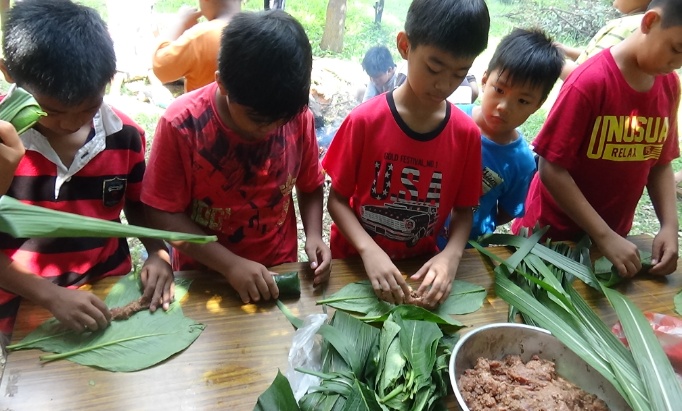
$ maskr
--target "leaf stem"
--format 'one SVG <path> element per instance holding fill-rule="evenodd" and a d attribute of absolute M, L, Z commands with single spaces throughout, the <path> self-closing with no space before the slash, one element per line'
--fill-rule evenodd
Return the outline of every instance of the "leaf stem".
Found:
<path fill-rule="evenodd" d="M 130 337 L 99 344 L 82 348 L 75 350 L 63 353 L 40 356 L 40 361 L 52 361 L 61 359 L 65 358 L 82 353 L 90 351 L 112 345 L 119 344 L 124 342 L 133 340 L 137 339 L 150 337 L 168 334 L 169 333 L 154 333 L 143 335 Z"/>

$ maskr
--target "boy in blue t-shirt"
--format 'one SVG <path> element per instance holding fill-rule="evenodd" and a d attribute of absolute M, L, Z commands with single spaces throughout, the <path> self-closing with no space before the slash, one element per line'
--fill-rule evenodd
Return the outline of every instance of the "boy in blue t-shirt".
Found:
<path fill-rule="evenodd" d="M 548 36 L 538 30 L 515 29 L 500 42 L 482 78 L 483 93 L 481 106 L 467 105 L 459 107 L 475 121 L 481 132 L 483 176 L 481 199 L 474 214 L 470 239 L 476 239 L 483 234 L 494 232 L 496 227 L 523 215 L 526 196 L 531 179 L 536 169 L 533 153 L 517 128 L 542 105 L 560 74 L 563 63 L 563 55 Z M 443 249 L 447 243 L 450 223 L 449 218 L 437 238 L 438 248 Z"/>

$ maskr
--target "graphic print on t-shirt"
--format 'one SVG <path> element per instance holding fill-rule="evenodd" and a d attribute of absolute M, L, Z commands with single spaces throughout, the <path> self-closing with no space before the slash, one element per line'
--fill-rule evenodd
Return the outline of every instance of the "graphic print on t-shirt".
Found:
<path fill-rule="evenodd" d="M 409 248 L 415 246 L 420 239 L 433 234 L 434 228 L 437 222 L 442 178 L 442 172 L 435 170 L 431 172 L 430 182 L 424 196 L 420 196 L 417 185 L 421 180 L 422 174 L 426 172 L 425 168 L 433 168 L 433 164 L 428 163 L 426 167 L 419 169 L 409 165 L 401 165 L 400 176 L 401 186 L 396 189 L 391 183 L 396 163 L 392 162 L 383 163 L 375 161 L 375 175 L 370 195 L 377 200 L 390 200 L 381 205 L 365 205 L 361 207 L 360 220 L 365 229 L 372 235 L 381 235 L 392 240 L 405 242 Z M 416 164 L 425 165 L 420 160 L 413 159 Z M 403 162 L 407 159 L 402 156 Z"/>
<path fill-rule="evenodd" d="M 657 160 L 660 156 L 668 134 L 669 126 L 669 117 L 615 116 L 598 116 L 594 122 L 587 152 L 587 157 L 591 159 L 599 159 L 613 161 L 644 161 L 652 159 Z"/>

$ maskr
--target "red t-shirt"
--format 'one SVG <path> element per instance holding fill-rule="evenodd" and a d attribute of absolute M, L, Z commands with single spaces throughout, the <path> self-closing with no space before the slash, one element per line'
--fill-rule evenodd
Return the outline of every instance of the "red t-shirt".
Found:
<path fill-rule="evenodd" d="M 224 124 L 217 113 L 215 98 L 217 85 L 213 83 L 177 98 L 168 108 L 158 123 L 142 191 L 142 201 L 149 206 L 171 213 L 184 212 L 209 234 L 216 234 L 221 244 L 237 255 L 270 266 L 297 260 L 297 230 L 292 194 L 294 187 L 300 192 L 312 192 L 322 184 L 323 176 L 319 161 L 312 114 L 306 111 L 275 131 L 263 141 L 255 142 L 246 141 Z M 175 252 L 173 260 L 174 269 L 196 268 L 197 264 L 188 256 Z"/>
<path fill-rule="evenodd" d="M 566 169 L 590 204 L 613 230 L 624 237 L 630 231 L 636 207 L 646 185 L 651 168 L 660 164 L 667 164 L 679 155 L 677 124 L 677 110 L 680 94 L 679 79 L 675 73 L 658 76 L 648 92 L 635 91 L 626 81 L 608 49 L 581 65 L 566 81 L 540 133 L 534 142 L 535 152 L 549 161 Z M 531 184 L 526 202 L 526 214 L 513 222 L 512 231 L 518 234 L 520 227 L 551 226 L 547 236 L 555 240 L 577 240 L 585 233 L 561 210 L 536 174 Z"/>
<path fill-rule="evenodd" d="M 454 207 L 472 207 L 478 204 L 482 177 L 480 131 L 470 118 L 460 110 L 448 103 L 445 119 L 433 132 L 417 133 L 410 129 L 398 114 L 393 98 L 393 92 L 375 97 L 355 108 L 343 122 L 322 162 L 332 181 L 333 188 L 340 194 L 350 199 L 351 206 L 362 225 L 380 247 L 393 259 L 436 253 L 435 234 L 440 231 L 446 218 Z M 331 249 L 334 258 L 344 258 L 358 253 L 332 224 Z"/>

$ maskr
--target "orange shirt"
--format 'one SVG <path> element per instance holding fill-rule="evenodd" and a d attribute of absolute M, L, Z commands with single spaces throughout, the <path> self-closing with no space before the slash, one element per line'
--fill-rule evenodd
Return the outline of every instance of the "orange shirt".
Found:
<path fill-rule="evenodd" d="M 215 19 L 210 21 L 202 22 L 185 31 L 179 38 L 173 41 L 165 41 L 159 44 L 153 56 L 153 72 L 164 84 L 185 77 L 185 92 L 197 89 L 214 81 L 217 64 L 221 33 L 228 21 L 220 19 Z"/>

